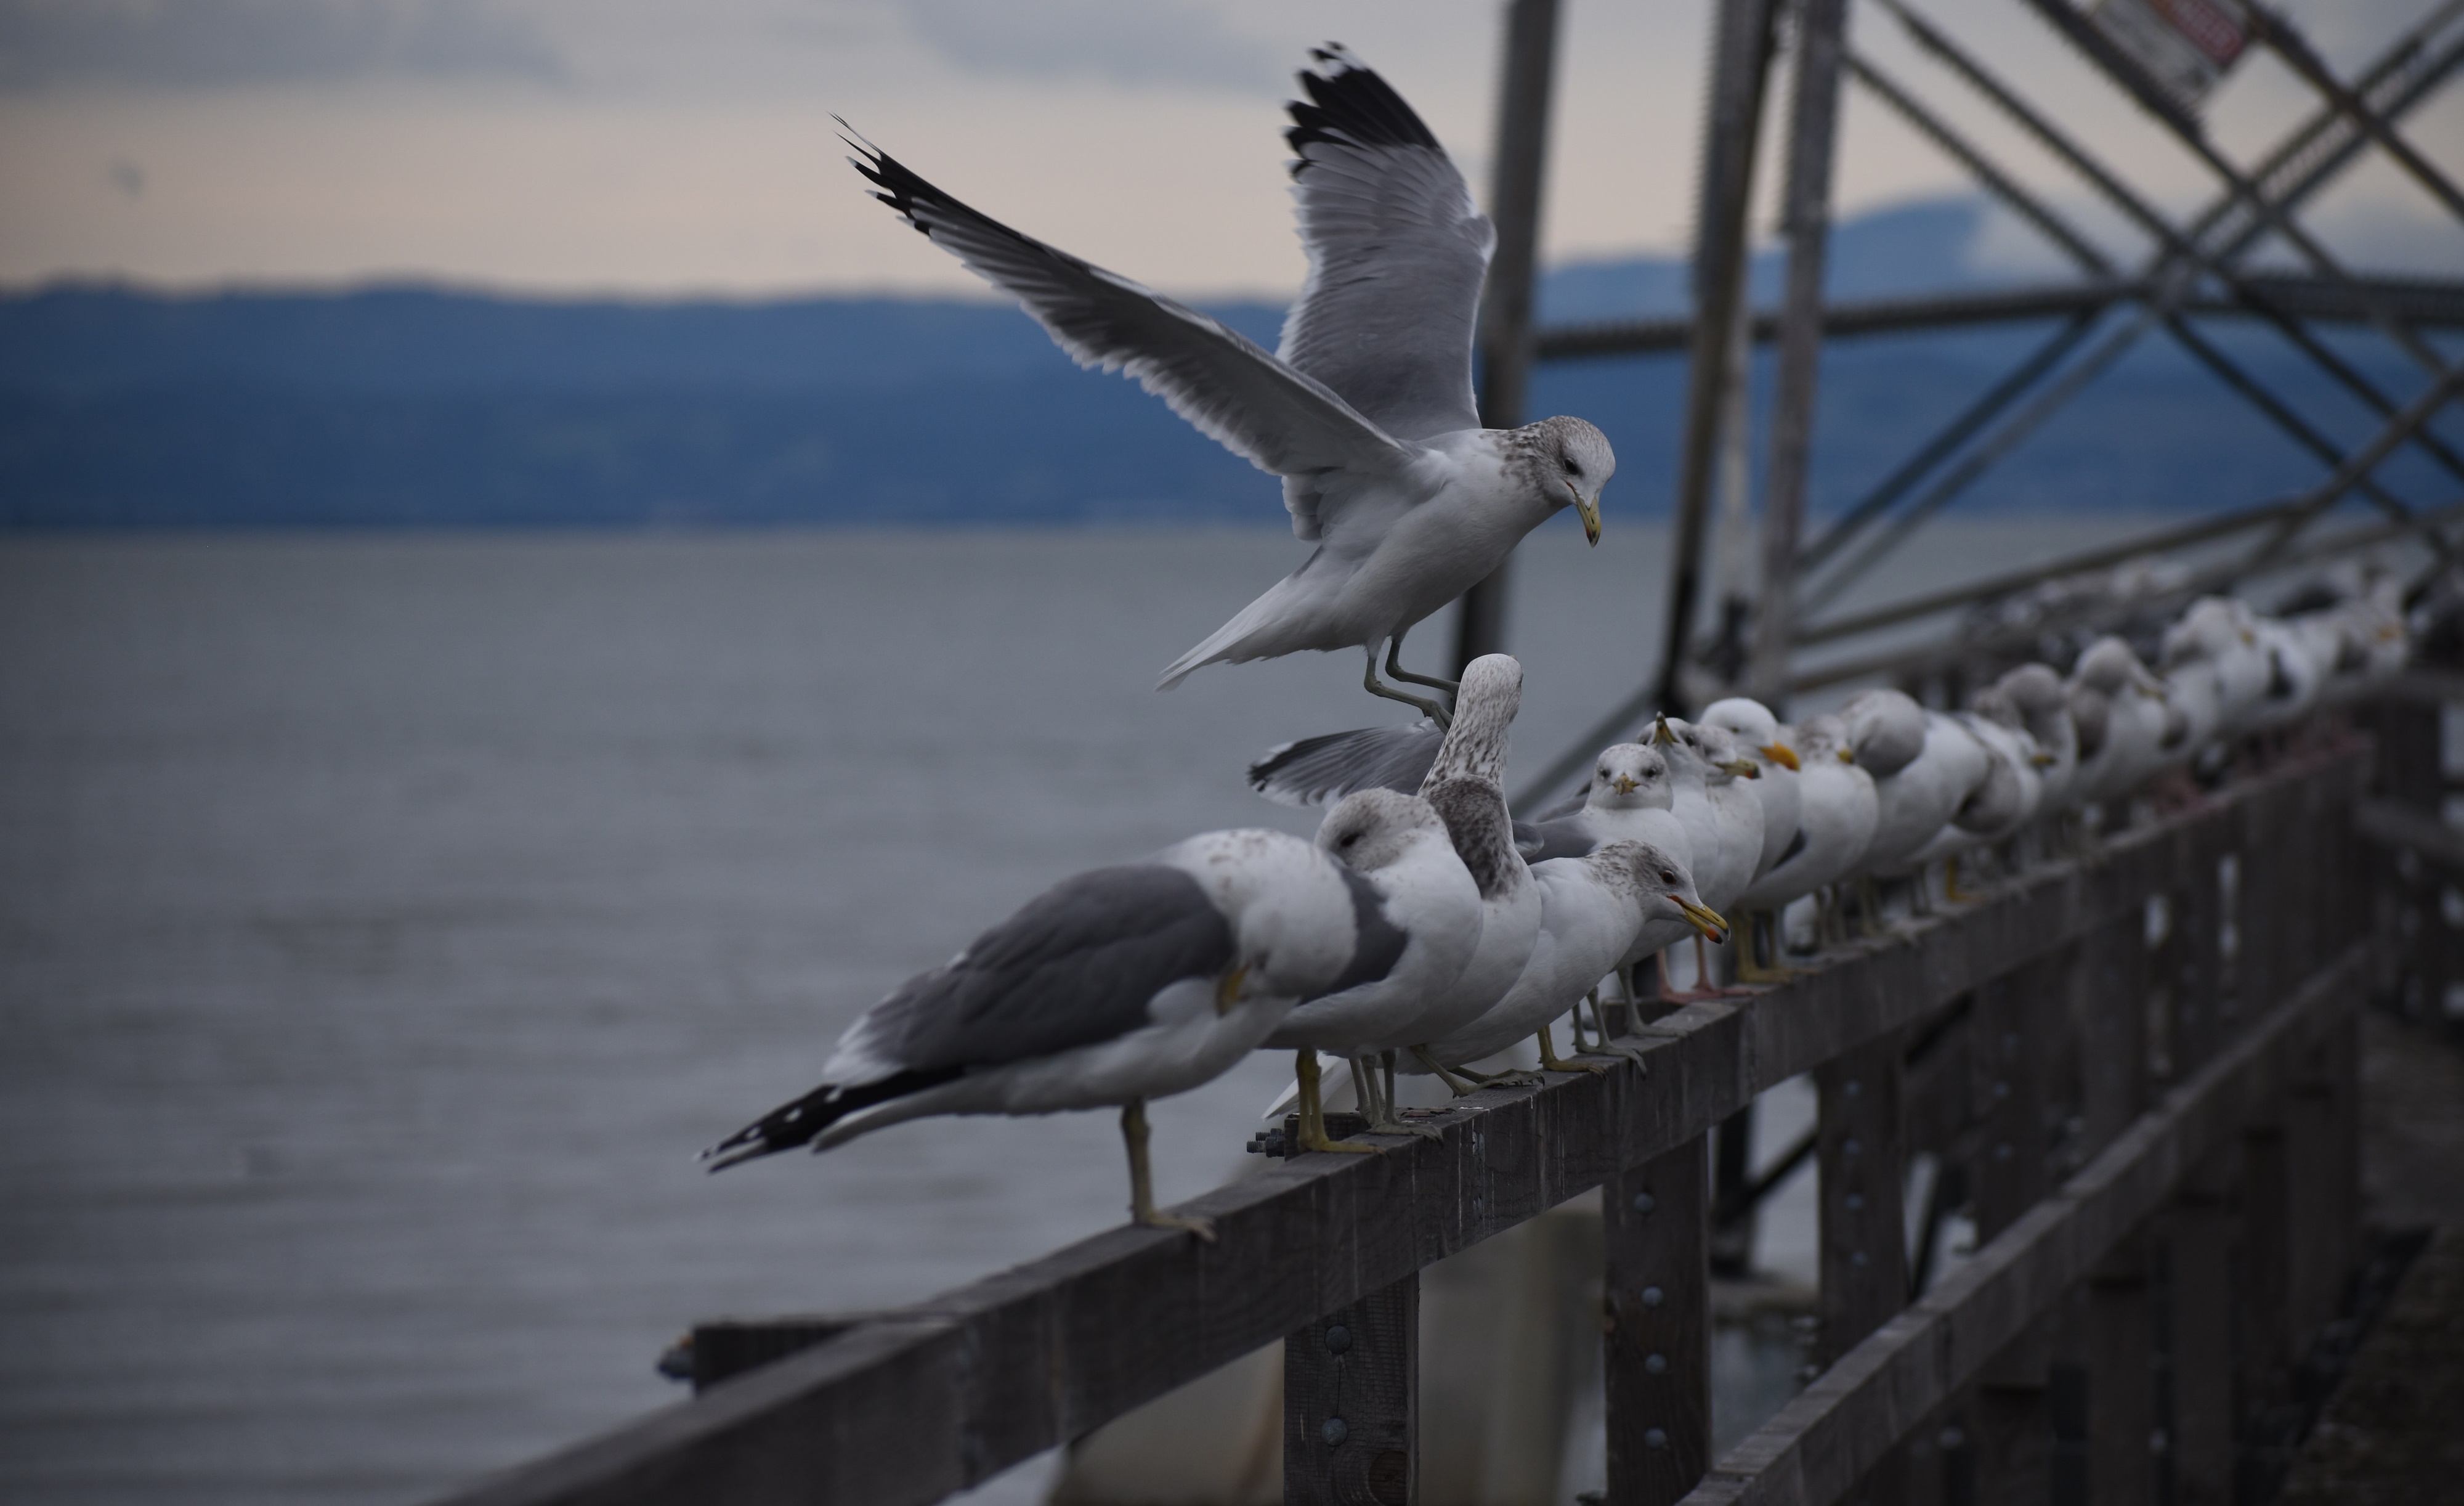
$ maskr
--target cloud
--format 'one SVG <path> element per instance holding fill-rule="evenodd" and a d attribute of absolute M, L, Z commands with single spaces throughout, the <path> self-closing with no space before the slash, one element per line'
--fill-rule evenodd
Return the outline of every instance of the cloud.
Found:
<path fill-rule="evenodd" d="M 1230 32 L 1215 14 L 1167 0 L 1050 0 L 1030 6 L 1014 0 L 910 0 L 900 8 L 919 39 L 949 60 L 970 70 L 1037 78 L 1093 77 L 1133 83 L 1174 83 L 1243 89 L 1272 87 L 1285 74 L 1278 56 L 1260 43 Z"/>
<path fill-rule="evenodd" d="M 478 0 L 0 0 L 0 87 L 19 90 L 92 82 L 187 87 L 361 78 L 382 75 L 556 78 L 561 73 L 558 56 L 532 24 Z"/>

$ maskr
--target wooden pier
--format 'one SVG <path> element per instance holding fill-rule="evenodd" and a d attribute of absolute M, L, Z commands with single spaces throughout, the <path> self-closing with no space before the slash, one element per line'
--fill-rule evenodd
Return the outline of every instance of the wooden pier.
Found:
<path fill-rule="evenodd" d="M 1285 1340 L 1285 1500 L 1400 1503 L 1416 1499 L 1415 1317 L 1420 1270 L 1595 1187 L 1602 1189 L 1609 1501 L 2231 1500 L 2253 1410 L 2289 1394 L 2310 1338 L 2333 1318 L 2361 1251 L 2356 1010 L 2372 987 L 2402 987 L 2404 958 L 2453 943 L 2416 854 L 2453 841 L 2427 808 L 2368 794 L 2366 742 L 2329 731 L 2188 808 L 2010 879 L 1977 900 L 1824 956 L 1789 984 L 1676 1010 L 1634 1032 L 1647 1064 L 1482 1092 L 1380 1155 L 1284 1160 L 1185 1207 L 1216 1220 L 1218 1242 L 1126 1227 L 917 1305 L 845 1323 L 713 1326 L 698 1337 L 696 1397 L 452 1498 L 460 1506 L 673 1502 L 925 1504 L 968 1487 L 1277 1340 Z M 1820 1090 L 1820 1372 L 1790 1406 L 1720 1460 L 1709 1457 L 1709 1131 L 1772 1085 L 1807 1072 Z M 1967 1168 L 1977 1251 L 1912 1299 L 1903 1187 L 1918 1152 Z M 2416 797 L 2435 774 L 2436 707 L 2399 699 L 2367 712 Z"/>

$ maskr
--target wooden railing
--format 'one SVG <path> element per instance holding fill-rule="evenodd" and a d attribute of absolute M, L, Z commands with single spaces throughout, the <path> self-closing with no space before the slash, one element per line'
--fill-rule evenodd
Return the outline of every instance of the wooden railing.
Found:
<path fill-rule="evenodd" d="M 1215 1220 L 1218 1242 L 1125 1227 L 913 1307 L 835 1325 L 712 1327 L 696 1345 L 699 1395 L 454 1497 L 463 1506 L 639 1502 L 924 1504 L 972 1485 L 1276 1340 L 1285 1340 L 1286 1501 L 1403 1502 L 1416 1499 L 1416 1318 L 1420 1270 L 1597 1186 L 1604 1217 L 1609 1501 L 1981 1499 L 2010 1484 L 2055 1502 L 2228 1499 L 2250 1410 L 2288 1393 L 2305 1339 L 2332 1317 L 2359 1248 L 2356 1014 L 2391 873 L 2358 832 L 2368 744 L 2350 734 L 2323 735 L 2187 809 L 2029 869 L 1967 903 L 1827 955 L 1782 986 L 1681 1008 L 1636 1030 L 1645 1063 L 1480 1093 L 1380 1155 L 1284 1160 L 1186 1206 Z M 1819 1090 L 1820 1375 L 1786 1408 L 1719 1461 L 1710 1459 L 1707 1133 L 1768 1088 L 1809 1072 Z M 1909 1157 L 1921 1150 L 1966 1166 L 1978 1248 L 1912 1302 L 1902 1198 Z"/>

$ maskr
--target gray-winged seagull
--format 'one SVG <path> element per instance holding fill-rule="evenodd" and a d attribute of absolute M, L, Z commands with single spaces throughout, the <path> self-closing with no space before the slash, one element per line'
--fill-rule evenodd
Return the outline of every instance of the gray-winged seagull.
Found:
<path fill-rule="evenodd" d="M 1369 880 L 1308 841 L 1281 832 L 1244 829 L 1194 835 L 1143 863 L 1098 869 L 1066 879 L 984 933 L 948 963 L 913 977 L 847 1029 L 822 1072 L 823 1085 L 730 1136 L 705 1154 L 715 1169 L 809 1143 L 818 1151 L 902 1119 L 938 1114 L 1035 1114 L 1118 1104 L 1130 1164 L 1133 1221 L 1212 1235 L 1203 1222 L 1159 1212 L 1153 1204 L 1144 1103 L 1209 1081 L 1264 1042 L 1300 1000 L 1383 977 L 1402 954 L 1407 939 L 1385 919 L 1381 896 Z M 1399 839 L 1409 815 L 1379 809 L 1361 827 L 1365 841 Z"/>
<path fill-rule="evenodd" d="M 1451 693 L 1453 683 L 1402 671 L 1397 656 L 1407 630 L 1491 573 L 1527 532 L 1571 503 L 1596 543 L 1599 493 L 1616 467 L 1612 447 L 1593 424 L 1562 415 L 1504 432 L 1481 427 L 1471 380 L 1476 314 L 1495 233 L 1432 133 L 1389 84 L 1336 45 L 1311 55 L 1324 70 L 1299 76 L 1309 100 L 1290 104 L 1293 190 L 1310 272 L 1273 355 L 1207 316 L 1014 231 L 956 200 L 860 138 L 855 165 L 912 225 L 1020 302 L 1079 365 L 1127 372 L 1199 430 L 1282 480 L 1295 536 L 1319 545 L 1302 565 L 1166 669 L 1157 688 L 1170 688 L 1201 665 L 1360 647 L 1368 655 L 1364 687 L 1445 720 L 1447 706 L 1378 680 L 1378 647 L 1392 677 Z"/>

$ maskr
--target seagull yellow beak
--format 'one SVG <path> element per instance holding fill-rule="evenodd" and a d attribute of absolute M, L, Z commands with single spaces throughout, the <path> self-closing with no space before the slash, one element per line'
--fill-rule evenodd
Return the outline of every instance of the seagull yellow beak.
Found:
<path fill-rule="evenodd" d="M 1793 771 L 1801 768 L 1801 764 L 1794 751 L 1782 743 L 1775 742 L 1762 747 L 1760 751 L 1776 763 Z"/>
<path fill-rule="evenodd" d="M 1705 906 L 1685 899 L 1681 897 L 1671 896 L 1672 900 L 1701 934 L 1715 944 L 1725 942 L 1727 924 L 1722 917 Z"/>
<path fill-rule="evenodd" d="M 1751 779 L 1759 778 L 1759 766 L 1747 760 L 1736 760 L 1720 764 L 1719 767 L 1734 776 Z"/>
<path fill-rule="evenodd" d="M 2058 756 L 2047 753 L 2039 752 L 2032 756 L 2032 762 L 2035 766 L 2042 767 L 2049 766 L 2058 764 Z"/>
<path fill-rule="evenodd" d="M 1234 968 L 1222 976 L 1216 990 L 1215 1003 L 1219 1016 L 1225 1014 L 1241 1001 L 1248 968 L 1245 963 Z"/>
<path fill-rule="evenodd" d="M 1582 521 L 1588 544 L 1595 547 L 1598 542 L 1601 531 L 1601 523 L 1597 497 L 1584 498 L 1578 491 L 1574 491 L 1574 504 Z"/>
<path fill-rule="evenodd" d="M 1618 794 L 1632 794 L 1639 786 L 1639 783 L 1629 776 L 1619 775 L 1612 782 Z"/>
<path fill-rule="evenodd" d="M 1837 761 L 1845 764 L 1853 764 L 1855 762 L 1853 750 L 1844 747 L 1835 750 Z"/>
<path fill-rule="evenodd" d="M 1672 745 L 1677 740 L 1668 726 L 1663 713 L 1656 718 L 1652 741 L 1655 745 Z"/>

